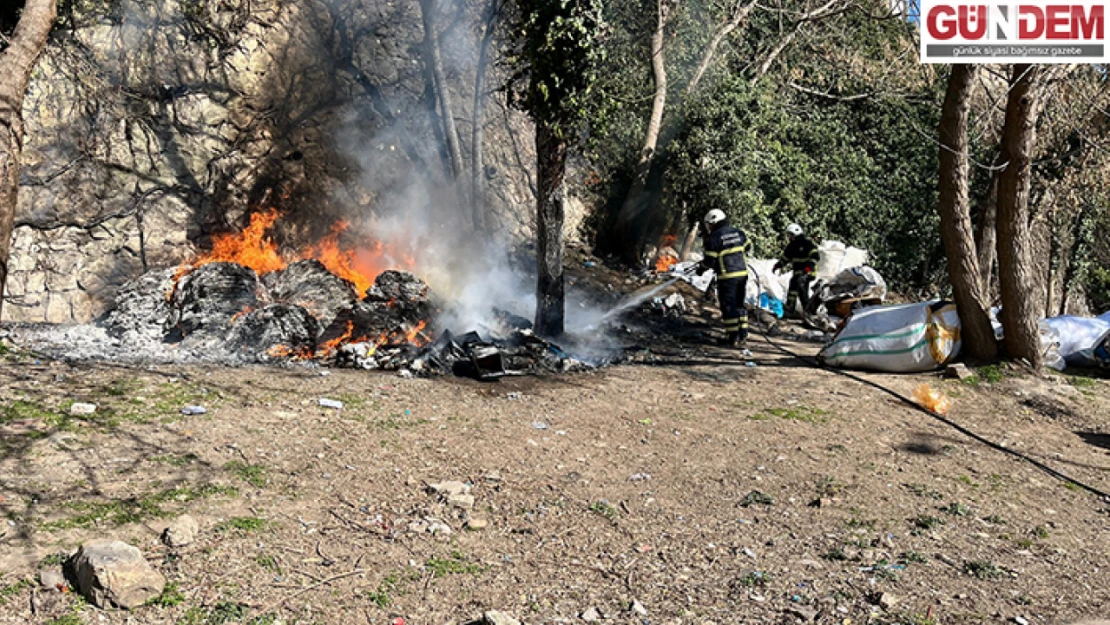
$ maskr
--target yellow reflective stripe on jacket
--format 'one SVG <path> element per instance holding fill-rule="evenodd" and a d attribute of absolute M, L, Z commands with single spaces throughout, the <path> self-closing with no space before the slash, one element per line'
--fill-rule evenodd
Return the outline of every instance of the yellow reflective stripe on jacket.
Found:
<path fill-rule="evenodd" d="M 718 278 L 723 279 L 746 277 L 748 274 L 748 272 L 745 268 L 745 270 L 733 272 L 722 273 Z"/>
<path fill-rule="evenodd" d="M 741 245 L 743 246 L 738 246 L 730 248 L 724 250 L 719 253 L 722 256 L 731 254 L 736 253 L 741 253 L 745 251 L 746 245 Z"/>
<path fill-rule="evenodd" d="M 714 258 L 718 256 L 718 252 L 706 251 L 704 254 L 705 257 L 709 257 Z"/>

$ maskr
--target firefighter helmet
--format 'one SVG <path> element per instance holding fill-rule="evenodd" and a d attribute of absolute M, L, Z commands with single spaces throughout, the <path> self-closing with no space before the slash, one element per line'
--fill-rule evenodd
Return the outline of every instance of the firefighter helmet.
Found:
<path fill-rule="evenodd" d="M 727 218 L 724 212 L 719 209 L 712 209 L 704 216 L 704 223 L 708 228 L 725 221 Z"/>

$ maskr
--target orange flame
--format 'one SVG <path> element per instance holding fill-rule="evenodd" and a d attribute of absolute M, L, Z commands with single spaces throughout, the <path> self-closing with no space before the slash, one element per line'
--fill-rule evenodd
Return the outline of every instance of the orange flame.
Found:
<path fill-rule="evenodd" d="M 306 360 L 312 358 L 312 353 L 308 348 L 300 347 L 295 349 L 283 344 L 279 344 L 270 347 L 265 351 L 266 355 L 272 358 L 290 358 L 293 360 Z"/>
<path fill-rule="evenodd" d="M 333 224 L 331 233 L 316 245 L 308 247 L 302 251 L 302 256 L 319 260 L 330 271 L 337 276 L 351 282 L 355 287 L 359 295 L 363 295 L 372 284 L 379 272 L 371 275 L 356 268 L 356 251 L 349 249 L 341 249 L 339 243 L 339 236 L 349 227 L 349 222 L 344 220 Z"/>
<path fill-rule="evenodd" d="M 249 226 L 239 233 L 229 233 L 218 235 L 214 238 L 212 251 L 192 262 L 193 268 L 215 262 L 233 262 L 252 269 L 260 275 L 285 268 L 287 264 L 278 251 L 277 245 L 266 234 L 281 215 L 274 208 L 267 211 L 252 214 Z"/>
<path fill-rule="evenodd" d="M 416 265 L 415 258 L 404 250 L 380 241 L 370 241 L 361 246 L 345 245 L 339 240 L 351 225 L 346 221 L 339 221 L 332 226 L 330 234 L 315 244 L 306 246 L 286 259 L 279 251 L 278 246 L 268 234 L 282 214 L 273 208 L 251 214 L 249 225 L 240 232 L 214 236 L 212 250 L 178 269 L 174 282 L 193 270 L 206 264 L 218 262 L 235 263 L 252 269 L 261 275 L 286 268 L 289 262 L 305 259 L 317 259 L 333 274 L 352 283 L 361 297 L 373 285 L 376 278 L 385 271 L 396 268 L 410 269 Z M 354 323 L 348 320 L 346 331 L 340 336 L 326 342 L 315 351 L 307 347 L 292 348 L 285 345 L 275 345 L 266 350 L 268 357 L 301 360 L 330 356 L 341 344 L 364 342 L 370 342 L 367 336 L 354 337 Z M 426 344 L 429 339 L 423 332 L 428 323 L 422 320 L 412 329 L 380 335 L 375 345 L 410 343 L 418 346 Z M 232 317 L 231 322 L 250 312 L 253 308 L 247 307 Z M 167 298 L 171 298 L 174 290 L 167 292 Z"/>
<path fill-rule="evenodd" d="M 677 257 L 669 253 L 663 253 L 658 256 L 655 263 L 655 270 L 660 273 L 665 273 L 671 270 L 671 269 L 678 261 Z"/>

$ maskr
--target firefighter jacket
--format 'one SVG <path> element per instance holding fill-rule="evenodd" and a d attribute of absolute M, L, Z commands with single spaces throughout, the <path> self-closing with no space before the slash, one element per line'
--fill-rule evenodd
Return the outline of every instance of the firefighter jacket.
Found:
<path fill-rule="evenodd" d="M 747 277 L 746 254 L 751 253 L 751 242 L 742 230 L 726 225 L 718 228 L 708 235 L 705 242 L 704 249 L 705 258 L 702 262 L 703 266 L 714 270 L 719 280 Z"/>
<path fill-rule="evenodd" d="M 789 265 L 792 271 L 796 273 L 814 273 L 819 256 L 818 247 L 803 235 L 798 235 L 785 248 L 780 262 L 785 266 Z"/>

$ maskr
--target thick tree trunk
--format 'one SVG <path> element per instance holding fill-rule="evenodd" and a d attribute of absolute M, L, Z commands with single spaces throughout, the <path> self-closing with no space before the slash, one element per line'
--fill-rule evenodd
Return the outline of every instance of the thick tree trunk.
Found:
<path fill-rule="evenodd" d="M 489 50 L 495 30 L 495 25 L 500 9 L 499 0 L 490 0 L 484 35 L 480 43 L 479 54 L 476 71 L 474 93 L 471 156 L 471 183 L 470 198 L 472 206 L 473 225 L 476 231 L 483 232 L 487 230 L 484 179 L 484 162 L 483 151 L 485 119 L 485 107 L 487 96 L 485 85 L 485 76 L 488 64 Z"/>
<path fill-rule="evenodd" d="M 987 309 L 988 303 L 982 290 L 973 230 L 969 212 L 968 183 L 969 164 L 967 131 L 971 95 L 976 68 L 972 65 L 957 64 L 952 66 L 939 128 L 940 147 L 939 154 L 939 211 L 943 243 L 946 251 L 948 272 L 960 318 L 965 348 L 972 359 L 984 362 L 993 361 L 997 356 L 997 345 Z"/>
<path fill-rule="evenodd" d="M 420 4 L 424 30 L 427 62 L 431 64 L 431 72 L 434 82 L 434 87 L 440 110 L 440 116 L 451 167 L 450 175 L 452 180 L 459 181 L 464 174 L 464 165 L 453 110 L 452 100 L 444 72 L 439 43 L 438 33 L 435 24 L 435 12 L 436 0 L 421 0 Z M 464 190 L 460 187 L 460 192 Z"/>
<path fill-rule="evenodd" d="M 1011 357 L 1024 359 L 1037 369 L 1043 364 L 1038 324 L 1039 316 L 1043 309 L 1034 288 L 1033 265 L 1030 255 L 1029 202 L 1032 155 L 1036 142 L 1035 126 L 1039 110 L 1039 100 L 1035 83 L 1038 72 L 1038 66 L 1020 64 L 1014 65 L 1001 142 L 1001 159 L 1006 165 L 1000 176 L 998 194 L 998 258 L 1002 305 L 1001 320 L 1005 335 L 1005 347 Z"/>
<path fill-rule="evenodd" d="M 27 0 L 20 19 L 8 46 L 0 55 L 0 314 L 2 314 L 3 295 L 8 273 L 11 240 L 17 203 L 20 163 L 23 140 L 22 104 L 32 70 L 45 45 L 57 13 L 56 0 Z"/>
<path fill-rule="evenodd" d="M 550 126 L 542 122 L 536 122 L 536 140 L 538 191 L 536 228 L 537 250 L 537 271 L 538 275 L 535 330 L 538 335 L 548 337 L 557 337 L 564 333 L 565 306 L 564 301 L 564 270 L 563 265 L 564 245 L 565 185 L 564 181 L 567 153 L 566 142 L 558 136 Z"/>
<path fill-rule="evenodd" d="M 979 216 L 976 233 L 976 248 L 978 252 L 978 259 L 982 292 L 988 303 L 991 299 L 993 288 L 993 274 L 996 256 L 997 222 L 997 207 L 999 171 L 995 170 L 992 174 L 988 194 L 980 205 Z M 994 164 L 999 166 L 999 160 Z"/>
<path fill-rule="evenodd" d="M 623 233 L 628 243 L 623 250 L 624 261 L 630 264 L 638 263 L 648 223 L 644 217 L 650 203 L 645 191 L 648 179 L 656 153 L 667 98 L 667 78 L 664 53 L 666 16 L 665 0 L 657 0 L 657 24 L 650 43 L 651 60 L 655 89 L 650 117 L 630 190 L 620 211 L 616 224 L 618 231 Z"/>

